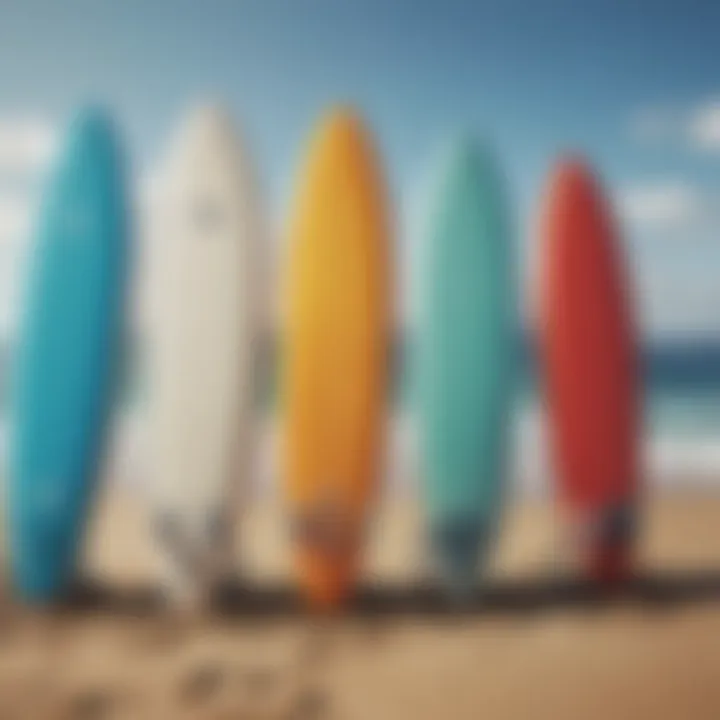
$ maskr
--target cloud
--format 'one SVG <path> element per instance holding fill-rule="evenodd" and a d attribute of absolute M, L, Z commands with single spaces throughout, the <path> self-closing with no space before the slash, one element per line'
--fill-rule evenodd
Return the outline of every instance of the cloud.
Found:
<path fill-rule="evenodd" d="M 711 152 L 720 152 L 720 100 L 713 100 L 698 107 L 689 114 L 687 125 L 687 135 L 690 142 L 696 149 Z"/>
<path fill-rule="evenodd" d="M 45 165 L 54 148 L 55 138 L 55 132 L 51 125 L 39 119 L 6 117 L 0 119 L 0 173 L 9 174 L 36 172 Z"/>
<path fill-rule="evenodd" d="M 696 187 L 685 181 L 679 180 L 659 180 L 652 182 L 625 187 L 618 192 L 618 203 L 621 216 L 636 229 L 656 230 L 663 229 L 677 229 L 695 224 L 703 217 L 705 210 L 705 197 Z"/>
<path fill-rule="evenodd" d="M 641 108 L 632 115 L 629 122 L 629 132 L 634 139 L 644 143 L 653 144 L 665 143 L 688 148 L 705 153 L 720 153 L 720 95 L 684 108 L 669 106 L 660 106 Z"/>

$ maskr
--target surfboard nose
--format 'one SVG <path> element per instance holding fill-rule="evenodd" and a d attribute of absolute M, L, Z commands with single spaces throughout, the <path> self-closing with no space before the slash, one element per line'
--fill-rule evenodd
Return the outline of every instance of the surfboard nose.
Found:
<path fill-rule="evenodd" d="M 446 520 L 433 522 L 430 531 L 432 544 L 441 577 L 451 597 L 456 601 L 466 602 L 471 599 L 475 585 L 478 566 L 484 557 L 489 534 L 487 523 L 476 518 L 454 518 Z"/>
<path fill-rule="evenodd" d="M 117 132 L 115 123 L 110 113 L 101 106 L 89 105 L 78 110 L 69 121 L 64 145 L 61 149 L 61 156 L 65 158 L 66 162 L 75 163 L 78 156 L 88 152 L 117 153 Z"/>

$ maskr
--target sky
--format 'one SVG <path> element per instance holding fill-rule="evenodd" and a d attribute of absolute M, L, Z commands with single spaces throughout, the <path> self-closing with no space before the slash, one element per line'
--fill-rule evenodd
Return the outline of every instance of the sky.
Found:
<path fill-rule="evenodd" d="M 533 227 L 544 179 L 558 153 L 568 149 L 585 153 L 600 173 L 616 206 L 632 267 L 641 326 L 647 337 L 720 335 L 720 63 L 718 59 L 719 2 L 691 0 L 339 0 L 0 0 L 0 330 L 9 333 L 41 179 L 64 124 L 77 107 L 89 101 L 106 105 L 116 117 L 139 189 L 147 186 L 168 139 L 186 111 L 199 101 L 218 98 L 231 110 L 254 155 L 274 227 L 281 229 L 305 139 L 327 105 L 350 101 L 365 115 L 381 151 L 395 210 L 400 264 L 405 270 L 421 233 L 426 191 L 444 148 L 456 134 L 473 134 L 493 148 L 505 178 L 516 224 L 522 273 L 532 279 L 535 241 Z"/>

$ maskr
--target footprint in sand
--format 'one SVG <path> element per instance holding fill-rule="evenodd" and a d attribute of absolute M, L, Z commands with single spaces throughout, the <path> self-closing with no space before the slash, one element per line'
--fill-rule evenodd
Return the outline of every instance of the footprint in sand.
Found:
<path fill-rule="evenodd" d="M 96 689 L 81 691 L 67 699 L 65 709 L 61 713 L 62 720 L 105 720 L 116 715 L 119 705 L 119 699 L 109 691 Z"/>
<path fill-rule="evenodd" d="M 295 701 L 288 714 L 285 720 L 317 720 L 328 717 L 329 705 L 327 694 L 316 688 L 306 688 L 300 694 Z"/>
<path fill-rule="evenodd" d="M 196 707 L 210 702 L 219 695 L 225 685 L 226 677 L 226 671 L 218 664 L 204 664 L 189 671 L 182 679 L 179 692 L 180 699 L 187 705 Z"/>

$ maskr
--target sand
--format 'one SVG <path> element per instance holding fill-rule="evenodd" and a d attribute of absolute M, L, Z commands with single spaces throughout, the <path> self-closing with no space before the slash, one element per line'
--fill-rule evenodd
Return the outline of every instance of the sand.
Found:
<path fill-rule="evenodd" d="M 425 578 L 421 523 L 415 502 L 399 496 L 384 501 L 373 531 L 367 570 L 358 599 L 343 617 L 322 622 L 307 617 L 299 607 L 289 582 L 290 565 L 280 505 L 271 498 L 254 502 L 244 524 L 237 555 L 246 588 L 233 588 L 214 611 L 187 617 L 169 611 L 158 598 L 154 583 L 156 561 L 141 504 L 127 490 L 107 491 L 89 536 L 86 575 L 93 581 L 65 607 L 54 612 L 30 612 L 5 601 L 0 618 L 0 718 L 130 718 L 300 718 L 454 720 L 482 718 L 622 719 L 715 719 L 720 717 L 720 496 L 679 494 L 647 498 L 637 580 L 616 597 L 601 597 L 562 575 L 552 514 L 546 502 L 527 502 L 509 511 L 483 596 L 461 613 L 449 612 Z"/>

